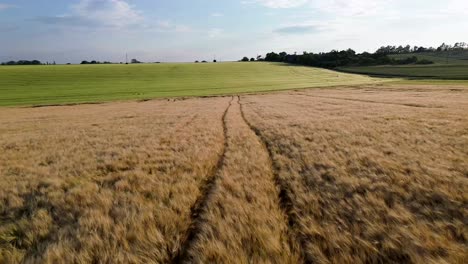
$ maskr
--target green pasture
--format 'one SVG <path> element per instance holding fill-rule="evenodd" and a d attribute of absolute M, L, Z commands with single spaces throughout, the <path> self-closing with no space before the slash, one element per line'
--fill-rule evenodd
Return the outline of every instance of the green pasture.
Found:
<path fill-rule="evenodd" d="M 426 65 L 394 65 L 372 66 L 340 67 L 338 70 L 346 72 L 361 74 L 365 74 L 373 76 L 392 77 L 405 77 L 413 80 L 404 80 L 405 83 L 416 83 L 451 84 L 468 84 L 468 50 L 460 50 L 458 51 L 425 52 L 421 53 L 396 54 L 389 56 L 395 59 L 403 59 L 414 56 L 418 57 L 419 60 L 428 60 L 434 62 L 434 64 Z"/>
<path fill-rule="evenodd" d="M 343 73 L 322 69 L 275 63 L 249 62 L 234 62 L 232 63 L 192 63 L 113 65 L 67 65 L 33 66 L 0 66 L 0 106 L 21 106 L 63 104 L 90 102 L 101 102 L 119 100 L 135 100 L 168 97 L 223 95 L 245 93 L 343 85 L 352 85 L 382 82 L 382 79 L 361 75 Z"/>
<path fill-rule="evenodd" d="M 369 66 L 347 67 L 341 67 L 339 70 L 352 73 L 380 76 L 417 78 L 419 79 L 424 78 L 438 80 L 459 80 L 468 84 L 468 65 L 448 65 L 434 64 L 432 65 L 413 65 L 393 66 L 389 65 L 383 66 Z"/>
<path fill-rule="evenodd" d="M 468 50 L 461 50 L 459 51 L 453 51 L 431 52 L 418 53 L 402 54 L 398 54 L 390 55 L 390 57 L 397 59 L 403 59 L 414 56 L 418 57 L 419 61 L 425 59 L 433 62 L 436 64 L 460 65 L 468 65 Z"/>

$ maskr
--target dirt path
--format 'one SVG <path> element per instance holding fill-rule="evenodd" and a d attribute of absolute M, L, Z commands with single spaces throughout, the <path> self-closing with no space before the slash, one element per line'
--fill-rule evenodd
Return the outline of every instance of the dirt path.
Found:
<path fill-rule="evenodd" d="M 287 263 L 296 263 L 301 262 L 301 256 L 298 252 L 298 246 L 289 240 L 288 220 L 282 209 L 278 187 L 276 187 L 269 154 L 259 139 L 243 119 L 239 98 L 236 98 L 227 112 L 225 119 L 227 142 L 225 156 L 222 161 L 222 165 L 215 180 L 210 185 L 206 194 L 194 215 L 194 224 L 178 256 L 174 259 L 174 263 Z"/>

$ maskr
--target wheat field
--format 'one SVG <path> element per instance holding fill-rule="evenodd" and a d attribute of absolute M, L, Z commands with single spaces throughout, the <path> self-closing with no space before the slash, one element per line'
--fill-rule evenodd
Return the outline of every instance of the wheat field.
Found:
<path fill-rule="evenodd" d="M 465 263 L 468 255 L 468 88 L 460 86 L 361 85 L 346 87 L 309 89 L 265 94 L 170 100 L 157 100 L 32 108 L 2 108 L 0 115 L 0 263 Z"/>

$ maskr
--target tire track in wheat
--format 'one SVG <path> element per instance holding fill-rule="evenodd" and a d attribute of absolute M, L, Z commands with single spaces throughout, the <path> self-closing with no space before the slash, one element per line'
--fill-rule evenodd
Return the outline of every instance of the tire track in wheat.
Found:
<path fill-rule="evenodd" d="M 300 93 L 296 93 L 296 94 L 308 97 L 319 98 L 328 99 L 339 100 L 357 102 L 368 103 L 377 104 L 392 105 L 408 107 L 425 108 L 444 108 L 441 106 L 430 106 L 413 103 L 399 103 L 376 101 L 363 99 L 345 98 L 329 96 L 323 96 L 315 95 Z"/>
<path fill-rule="evenodd" d="M 275 183 L 279 190 L 278 196 L 279 198 L 279 207 L 283 212 L 287 221 L 289 239 L 289 243 L 291 248 L 296 248 L 301 258 L 305 263 L 310 263 L 305 259 L 304 248 L 306 244 L 303 238 L 302 239 L 300 234 L 296 231 L 299 224 L 298 217 L 294 211 L 293 205 L 292 192 L 287 182 L 281 179 L 279 175 L 279 170 L 278 165 L 274 163 L 273 156 L 273 151 L 271 146 L 269 142 L 261 132 L 258 128 L 251 124 L 246 117 L 244 109 L 240 96 L 238 96 L 238 102 L 240 106 L 240 110 L 242 118 L 247 125 L 254 133 L 258 137 L 264 148 L 266 153 L 268 153 L 268 157 L 273 174 Z M 301 245 L 298 247 L 295 245 Z"/>
<path fill-rule="evenodd" d="M 216 165 L 209 174 L 209 176 L 201 186 L 200 191 L 201 193 L 199 197 L 191 208 L 191 223 L 183 239 L 178 251 L 174 254 L 173 254 L 171 263 L 183 263 L 187 256 L 188 252 L 201 229 L 203 221 L 200 216 L 206 208 L 207 204 L 215 189 L 217 180 L 219 177 L 219 172 L 223 165 L 225 158 L 227 147 L 227 130 L 226 117 L 234 99 L 234 97 L 232 97 L 222 117 L 223 135 L 223 148 L 222 153 Z"/>

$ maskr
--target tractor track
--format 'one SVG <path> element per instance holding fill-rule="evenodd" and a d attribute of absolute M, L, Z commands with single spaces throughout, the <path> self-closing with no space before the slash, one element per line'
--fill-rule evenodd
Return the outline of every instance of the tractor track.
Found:
<path fill-rule="evenodd" d="M 243 120 L 251 130 L 258 138 L 267 153 L 271 169 L 274 177 L 273 180 L 279 191 L 278 195 L 279 199 L 279 207 L 282 211 L 287 221 L 289 245 L 291 249 L 298 248 L 294 246 L 296 243 L 300 246 L 297 252 L 305 264 L 313 261 L 307 261 L 304 251 L 306 243 L 305 239 L 296 231 L 299 224 L 298 216 L 294 213 L 292 192 L 285 181 L 280 178 L 278 165 L 274 163 L 272 146 L 258 128 L 252 125 L 245 116 L 243 105 L 240 96 L 238 96 L 238 102 L 241 114 Z"/>
<path fill-rule="evenodd" d="M 205 210 L 209 201 L 215 190 L 217 181 L 219 177 L 219 172 L 223 166 L 227 149 L 227 128 L 226 117 L 234 99 L 234 97 L 232 97 L 222 117 L 223 133 L 223 148 L 222 153 L 215 167 L 211 171 L 206 179 L 200 188 L 201 194 L 191 208 L 191 223 L 184 236 L 179 248 L 175 252 L 171 252 L 171 263 L 186 263 L 188 258 L 189 251 L 196 239 L 202 228 L 203 220 L 201 219 L 201 215 Z"/>
<path fill-rule="evenodd" d="M 368 103 L 379 104 L 394 105 L 407 107 L 426 108 L 444 108 L 440 106 L 429 106 L 417 104 L 410 104 L 412 103 L 405 104 L 401 103 L 383 102 L 362 99 L 344 98 L 336 97 L 324 96 L 320 96 L 307 94 L 301 93 L 297 93 L 295 94 L 305 96 L 307 97 L 320 98 L 338 100 L 348 101 L 359 102 Z"/>

